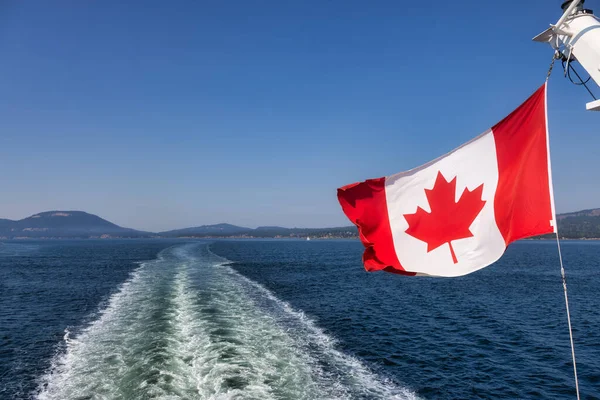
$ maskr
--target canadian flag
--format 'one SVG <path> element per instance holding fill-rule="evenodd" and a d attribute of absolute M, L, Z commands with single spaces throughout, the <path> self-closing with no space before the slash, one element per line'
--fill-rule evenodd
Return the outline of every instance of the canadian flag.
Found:
<path fill-rule="evenodd" d="M 488 266 L 498 260 L 510 243 L 523 238 L 555 232 L 555 216 L 548 141 L 546 99 L 546 83 L 526 101 L 508 116 L 491 129 L 444 156 L 412 170 L 386 177 L 353 184 L 338 189 L 338 198 L 345 214 L 358 227 L 360 238 L 366 248 L 363 257 L 365 268 L 369 271 L 381 270 L 402 274 L 452 277 L 464 275 Z"/>

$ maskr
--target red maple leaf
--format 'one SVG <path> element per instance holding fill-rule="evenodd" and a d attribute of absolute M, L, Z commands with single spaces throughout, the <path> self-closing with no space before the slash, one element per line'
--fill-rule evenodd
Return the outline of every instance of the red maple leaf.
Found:
<path fill-rule="evenodd" d="M 474 237 L 469 228 L 484 206 L 486 202 L 482 200 L 483 184 L 470 192 L 466 187 L 457 203 L 455 199 L 456 191 L 456 177 L 449 183 L 439 171 L 433 189 L 424 189 L 431 209 L 430 214 L 419 206 L 414 214 L 405 214 L 404 216 L 410 226 L 405 232 L 415 238 L 427 243 L 427 253 L 447 243 L 449 244 L 453 262 L 458 263 L 452 244 L 453 240 Z"/>

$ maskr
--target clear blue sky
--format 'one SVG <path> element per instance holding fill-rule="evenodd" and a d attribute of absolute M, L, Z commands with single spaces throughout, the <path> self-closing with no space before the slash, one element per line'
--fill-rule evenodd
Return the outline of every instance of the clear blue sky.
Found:
<path fill-rule="evenodd" d="M 553 52 L 548 46 L 531 42 L 531 38 L 560 17 L 560 1 L 414 1 L 313 1 L 10 1 L 0 2 L 0 163 L 2 170 L 0 217 L 18 219 L 45 210 L 86 210 L 124 226 L 148 230 L 160 230 L 222 222 L 241 225 L 330 226 L 348 225 L 336 201 L 336 188 L 355 181 L 387 175 L 420 165 L 454 148 L 495 124 L 542 84 Z M 549 114 L 557 212 L 600 207 L 599 169 L 600 165 L 600 115 L 585 111 L 588 93 L 565 80 L 558 68 L 549 82 Z M 585 5 L 600 10 L 600 0 Z"/>

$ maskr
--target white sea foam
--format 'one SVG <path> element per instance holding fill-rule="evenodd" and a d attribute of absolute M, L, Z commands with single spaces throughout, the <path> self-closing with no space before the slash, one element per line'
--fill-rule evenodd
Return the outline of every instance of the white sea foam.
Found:
<path fill-rule="evenodd" d="M 273 303 L 275 307 L 283 314 L 283 323 L 294 328 L 293 334 L 296 340 L 308 351 L 316 353 L 313 362 L 328 362 L 333 371 L 326 373 L 321 372 L 329 385 L 334 384 L 339 398 L 355 398 L 408 399 L 418 399 L 412 391 L 398 385 L 389 379 L 375 374 L 359 360 L 340 351 L 335 348 L 336 341 L 324 332 L 314 321 L 301 311 L 296 310 L 288 303 L 279 299 L 269 290 L 262 285 L 240 274 L 224 262 L 230 274 L 234 275 L 248 286 Z M 307 349 L 317 347 L 317 351 Z"/>
<path fill-rule="evenodd" d="M 416 398 L 409 390 L 370 371 L 362 362 L 336 349 L 334 340 L 305 315 L 279 299 L 265 287 L 243 276 L 227 265 L 228 261 L 211 253 L 205 245 L 192 244 L 173 247 L 162 252 L 157 260 L 143 263 L 109 300 L 93 322 L 74 337 L 66 330 L 64 340 L 65 351 L 56 356 L 47 374 L 41 378 L 37 398 L 42 399 L 143 399 L 150 398 L 173 399 L 347 399 L 356 398 L 411 399 Z"/>

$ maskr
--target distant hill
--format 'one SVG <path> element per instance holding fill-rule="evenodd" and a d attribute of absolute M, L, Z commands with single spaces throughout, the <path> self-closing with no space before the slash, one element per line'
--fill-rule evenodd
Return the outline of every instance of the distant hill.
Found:
<path fill-rule="evenodd" d="M 286 228 L 278 226 L 260 226 L 255 229 L 256 231 L 271 230 L 284 229 L 288 229 L 290 228 Z"/>
<path fill-rule="evenodd" d="M 172 237 L 241 237 L 264 238 L 273 238 L 277 237 L 286 238 L 303 238 L 308 236 L 316 238 L 337 237 L 357 237 L 357 229 L 353 226 L 329 228 L 289 228 L 274 226 L 262 226 L 255 229 L 236 226 L 228 224 L 217 224 L 215 225 L 206 225 L 163 232 L 159 232 L 159 236 Z"/>
<path fill-rule="evenodd" d="M 594 209 L 590 209 L 573 212 L 560 214 L 557 215 L 557 219 L 560 220 L 573 217 L 600 217 L 600 208 L 596 208 Z"/>
<path fill-rule="evenodd" d="M 209 225 L 205 225 L 194 227 L 161 232 L 159 234 L 160 236 L 173 237 L 194 237 L 217 236 L 229 236 L 240 235 L 252 231 L 252 229 L 224 223 Z"/>
<path fill-rule="evenodd" d="M 346 226 L 344 227 L 318 228 L 294 228 L 272 227 L 259 227 L 252 231 L 251 233 L 253 237 L 279 237 L 302 238 L 306 237 L 319 238 L 350 238 L 357 237 L 358 233 L 356 226 Z"/>
<path fill-rule="evenodd" d="M 151 233 L 121 227 L 95 215 L 80 211 L 49 211 L 36 214 L 24 219 L 15 221 L 6 219 L 0 219 L 0 237 L 11 238 L 79 238 L 108 237 L 151 237 Z"/>
<path fill-rule="evenodd" d="M 569 238 L 600 238 L 600 208 L 591 209 L 557 215 L 558 225 L 558 230 L 560 237 Z"/>
<path fill-rule="evenodd" d="M 95 215 L 80 211 L 49 211 L 36 214 L 18 221 L 6 219 L 0 219 L 0 238 L 99 238 L 103 237 L 120 238 L 181 237 L 214 238 L 236 237 L 259 238 L 356 238 L 358 234 L 356 226 L 352 226 L 325 228 L 288 228 L 276 226 L 262 226 L 255 229 L 224 223 L 200 226 L 155 233 L 145 232 L 121 227 Z M 593 239 L 600 238 L 600 208 L 561 214 L 557 215 L 559 233 L 561 237 L 573 239 Z M 551 238 L 553 235 L 545 235 L 538 238 Z"/>
<path fill-rule="evenodd" d="M 162 236 L 175 237 L 238 237 L 271 238 L 279 237 L 284 238 L 302 238 L 306 237 L 317 238 L 354 238 L 358 236 L 357 228 L 353 226 L 326 228 L 288 228 L 276 226 L 262 226 L 255 229 L 241 227 L 228 224 L 218 224 L 216 225 L 207 225 L 158 233 Z M 560 237 L 573 239 L 592 238 L 600 238 L 600 208 L 556 215 L 557 217 Z M 554 235 L 545 235 L 538 238 L 550 238 Z"/>

